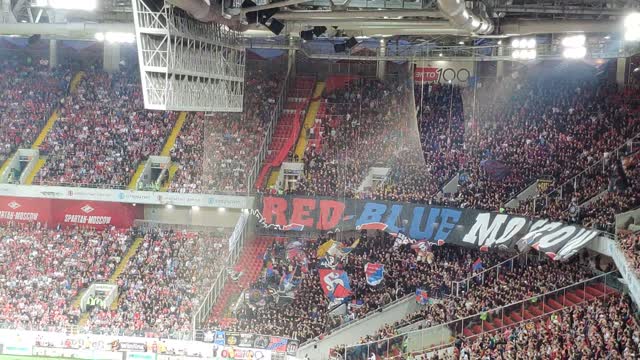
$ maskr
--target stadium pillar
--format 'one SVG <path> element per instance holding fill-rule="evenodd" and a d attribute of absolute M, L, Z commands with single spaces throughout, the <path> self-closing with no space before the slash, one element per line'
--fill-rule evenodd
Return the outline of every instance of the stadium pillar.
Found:
<path fill-rule="evenodd" d="M 627 70 L 628 65 L 627 64 L 627 59 L 625 58 L 618 58 L 617 60 L 616 77 L 616 82 L 618 86 L 624 86 L 626 83 L 627 79 L 626 79 L 628 71 Z"/>
<path fill-rule="evenodd" d="M 504 61 L 502 60 L 498 60 L 496 66 L 496 78 L 500 79 L 501 78 L 503 77 L 504 73 Z M 499 56 L 503 56 L 503 47 L 501 46 L 500 45 L 497 49 L 497 55 Z"/>
<path fill-rule="evenodd" d="M 103 59 L 103 70 L 107 72 L 111 73 L 119 71 L 120 59 L 120 45 L 117 43 L 106 42 L 105 40 L 104 44 Z"/>
<path fill-rule="evenodd" d="M 378 60 L 377 63 L 377 67 L 376 72 L 378 79 L 383 80 L 386 74 L 386 61 L 384 60 Z M 386 55 L 387 44 L 385 39 L 384 38 L 380 40 L 380 46 L 378 49 L 378 56 L 383 57 Z"/>
<path fill-rule="evenodd" d="M 289 39 L 289 44 L 291 47 L 288 51 L 288 70 L 289 70 L 291 74 L 293 74 L 295 70 L 296 60 L 296 53 L 295 44 L 296 40 L 294 36 L 290 34 Z"/>
<path fill-rule="evenodd" d="M 56 67 L 58 63 L 58 55 L 57 50 L 58 52 L 57 45 L 57 41 L 58 40 L 53 39 L 49 40 L 49 67 L 50 69 Z"/>

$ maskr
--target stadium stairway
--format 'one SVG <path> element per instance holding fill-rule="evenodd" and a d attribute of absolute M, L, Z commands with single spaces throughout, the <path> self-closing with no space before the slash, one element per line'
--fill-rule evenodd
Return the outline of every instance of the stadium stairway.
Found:
<path fill-rule="evenodd" d="M 325 82 L 317 82 L 312 96 L 312 101 L 306 114 L 304 123 L 303 124 L 303 128 L 298 140 L 295 150 L 295 154 L 297 155 L 299 159 L 303 158 L 308 142 L 308 136 L 307 131 L 315 125 L 315 122 L 322 100 L 321 96 L 324 90 L 325 86 Z"/>
<path fill-rule="evenodd" d="M 177 164 L 172 163 L 169 168 L 169 172 L 167 180 L 162 186 L 161 191 L 163 192 L 167 192 L 174 177 L 179 168 Z"/>
<path fill-rule="evenodd" d="M 41 156 L 38 160 L 36 164 L 33 168 L 32 170 L 27 177 L 25 181 L 25 185 L 31 185 L 37 174 L 44 165 L 45 165 L 46 161 L 46 157 Z"/>
<path fill-rule="evenodd" d="M 170 134 L 165 143 L 160 155 L 163 156 L 170 156 L 171 149 L 172 149 L 179 134 L 186 120 L 187 112 L 181 112 L 178 117 L 176 122 Z"/>
<path fill-rule="evenodd" d="M 138 181 L 144 170 L 146 162 L 142 162 L 137 168 L 130 182 L 127 187 L 127 189 L 132 190 L 136 190 L 136 185 Z"/>
<path fill-rule="evenodd" d="M 287 97 L 287 102 L 283 110 L 282 114 L 278 120 L 269 145 L 267 154 L 265 158 L 264 163 L 256 181 L 256 188 L 262 188 L 272 169 L 277 168 L 286 160 L 289 151 L 293 150 L 300 133 L 301 127 L 301 117 L 304 115 L 309 103 L 315 83 L 315 79 L 307 76 L 301 76 L 296 78 L 292 87 L 288 90 Z"/>
<path fill-rule="evenodd" d="M 15 153 L 16 152 L 11 152 L 13 153 L 10 153 L 0 168 L 0 174 L 2 174 L 9 165 L 11 162 Z"/>
<path fill-rule="evenodd" d="M 51 115 L 47 121 L 45 125 L 32 145 L 30 149 L 38 150 L 46 138 L 48 134 L 54 126 L 59 117 L 59 108 L 56 108 Z M 29 175 L 28 176 L 24 184 L 31 185 L 35 177 L 38 172 L 44 165 L 46 161 L 46 158 L 41 156 Z M 74 75 L 70 83 L 70 93 L 74 94 L 77 90 L 79 84 L 84 77 L 86 72 L 80 71 Z"/>
<path fill-rule="evenodd" d="M 115 284 L 119 276 L 121 275 L 129 261 L 137 252 L 138 249 L 142 243 L 143 238 L 136 238 L 130 247 L 125 255 L 120 261 L 113 273 L 109 278 L 108 282 L 111 284 Z M 76 297 L 72 305 L 73 308 L 78 308 L 86 290 L 82 290 Z M 87 322 L 89 318 L 89 313 L 85 311 L 81 316 L 78 323 L 79 326 L 84 326 Z M 119 296 L 111 305 L 111 310 L 117 310 L 119 303 Z"/>
<path fill-rule="evenodd" d="M 618 292 L 602 283 L 594 283 L 585 287 L 584 290 L 579 289 L 568 291 L 563 295 L 554 295 L 542 302 L 538 302 L 532 303 L 523 309 L 510 312 L 507 316 L 499 318 L 500 317 L 491 318 L 489 314 L 488 321 L 472 324 L 463 328 L 463 333 L 465 337 L 471 337 L 486 332 L 512 325 L 558 311 L 566 307 L 570 307 L 607 295 L 614 295 Z"/>
<path fill-rule="evenodd" d="M 243 248 L 242 252 L 238 261 L 234 267 L 236 271 L 243 273 L 238 281 L 227 280 L 223 289 L 210 314 L 210 319 L 221 320 L 225 317 L 225 310 L 228 308 L 230 299 L 237 299 L 238 295 L 245 289 L 251 286 L 258 278 L 261 274 L 263 266 L 263 256 L 267 248 L 271 243 L 273 238 L 269 237 L 258 237 Z"/>

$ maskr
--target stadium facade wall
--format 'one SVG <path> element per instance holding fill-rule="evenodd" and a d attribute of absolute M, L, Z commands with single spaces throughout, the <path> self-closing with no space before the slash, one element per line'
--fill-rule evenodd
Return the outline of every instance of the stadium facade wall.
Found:
<path fill-rule="evenodd" d="M 121 228 L 131 227 L 135 219 L 141 218 L 144 214 L 143 207 L 129 204 L 110 202 L 65 200 L 61 199 L 31 198 L 20 197 L 0 196 L 0 223 L 13 222 L 40 222 L 50 227 L 61 226 L 88 226 L 100 229 L 111 225 Z"/>
<path fill-rule="evenodd" d="M 144 219 L 150 221 L 168 224 L 173 224 L 199 226 L 210 226 L 213 224 L 218 227 L 233 228 L 244 211 L 240 209 L 214 208 L 203 208 L 180 207 L 167 208 L 166 206 L 154 205 L 144 205 Z"/>

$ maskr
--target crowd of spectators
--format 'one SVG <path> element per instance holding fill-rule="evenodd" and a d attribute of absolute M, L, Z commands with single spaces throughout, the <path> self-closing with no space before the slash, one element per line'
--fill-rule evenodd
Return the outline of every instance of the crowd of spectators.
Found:
<path fill-rule="evenodd" d="M 627 297 L 609 297 L 605 299 L 599 299 L 574 307 L 565 308 L 549 318 L 543 318 L 526 322 L 516 327 L 492 333 L 483 334 L 479 337 L 457 341 L 454 354 L 450 356 L 429 357 L 433 359 L 459 359 L 463 360 L 480 359 L 587 359 L 637 359 L 640 355 L 640 328 L 634 318 L 631 302 Z"/>
<path fill-rule="evenodd" d="M 56 229 L 48 229 L 35 223 L 27 224 L 8 224 L 0 227 L 0 322 L 16 328 L 29 329 L 49 329 L 53 331 L 59 331 L 67 325 L 76 323 L 80 314 L 79 309 L 71 307 L 72 303 L 81 290 L 87 288 L 92 282 L 108 280 L 133 240 L 133 233 L 129 231 L 121 231 L 112 228 L 100 231 L 80 228 Z"/>
<path fill-rule="evenodd" d="M 348 316 L 331 316 L 328 311 L 330 305 L 320 286 L 318 270 L 326 267 L 322 260 L 316 257 L 317 247 L 327 241 L 326 237 L 305 241 L 303 250 L 309 262 L 304 267 L 309 270 L 293 274 L 295 279 L 300 282 L 296 288 L 295 297 L 291 303 L 284 306 L 276 301 L 268 302 L 263 306 L 245 306 L 236 315 L 238 322 L 229 326 L 226 330 L 239 331 L 250 331 L 265 334 L 294 336 L 303 341 L 318 336 L 347 321 L 355 320 L 393 301 L 415 292 L 418 287 L 428 290 L 432 297 L 443 297 L 451 292 L 451 281 L 463 279 L 473 273 L 471 266 L 479 258 L 486 266 L 490 266 L 505 258 L 508 253 L 481 253 L 477 250 L 450 246 L 432 247 L 431 254 L 426 261 L 419 261 L 415 251 L 410 245 L 392 246 L 394 239 L 388 234 L 381 232 L 367 236 L 365 231 L 360 236 L 361 242 L 341 263 L 340 268 L 348 274 L 351 286 L 353 303 L 349 305 Z M 376 286 L 368 286 L 363 269 L 367 262 L 378 262 L 385 265 L 383 282 Z M 273 263 L 276 279 L 280 279 L 284 272 L 294 267 L 287 259 Z M 266 289 L 268 281 L 262 277 L 252 288 Z M 278 246 L 274 244 L 267 252 L 273 252 Z M 344 242 L 351 244 L 354 239 L 349 239 Z M 269 254 L 269 258 L 279 258 Z M 214 327 L 220 324 L 210 324 Z M 267 270 L 265 262 L 265 275 Z"/>
<path fill-rule="evenodd" d="M 62 66 L 51 69 L 46 65 L 36 64 L 25 64 L 20 60 L 12 60 L 8 58 L 0 61 L 0 163 L 5 161 L 9 155 L 18 148 L 23 147 L 29 148 L 37 137 L 54 110 L 66 93 L 71 77 L 70 71 Z"/>
<path fill-rule="evenodd" d="M 158 155 L 175 122 L 177 113 L 144 110 L 141 86 L 137 67 L 111 74 L 99 71 L 88 71 L 78 86 L 77 92 L 65 98 L 57 121 L 40 147 L 41 153 L 48 155 L 47 161 L 36 177 L 35 182 L 44 185 L 70 185 L 88 187 L 122 188 L 128 185 L 139 164 L 151 155 Z"/>
<path fill-rule="evenodd" d="M 144 239 L 134 256 L 130 259 L 123 272 L 117 280 L 120 295 L 116 306 L 109 309 L 97 308 L 93 310 L 86 326 L 93 332 L 133 335 L 156 334 L 163 336 L 170 334 L 188 333 L 192 328 L 192 317 L 226 263 L 228 251 L 227 237 L 220 234 L 214 234 L 167 230 L 150 230 L 145 234 Z"/>
<path fill-rule="evenodd" d="M 289 189 L 293 193 L 301 193 L 322 196 L 337 196 L 360 197 L 359 188 L 365 178 L 370 167 L 375 165 L 384 166 L 391 162 L 394 154 L 403 145 L 403 135 L 407 135 L 408 127 L 413 119 L 408 113 L 412 106 L 408 106 L 406 93 L 410 92 L 409 83 L 399 76 L 381 81 L 374 78 L 358 77 L 340 88 L 324 94 L 322 100 L 326 112 L 317 119 L 319 132 L 310 134 L 310 138 L 321 137 L 321 147 L 313 146 L 319 141 L 311 141 L 306 149 L 302 159 L 305 171 L 295 189 Z"/>
<path fill-rule="evenodd" d="M 400 328 L 419 322 L 422 328 L 427 328 L 502 308 L 520 301 L 532 298 L 595 276 L 592 270 L 578 259 L 568 263 L 556 263 L 544 257 L 531 256 L 527 259 L 522 257 L 503 263 L 498 272 L 494 270 L 481 273 L 470 280 L 468 289 L 464 284 L 460 284 L 462 288 L 447 297 L 443 297 L 422 307 L 416 312 L 407 314 L 405 318 L 399 320 L 392 324 L 386 324 L 377 331 L 375 335 L 362 337 L 360 343 L 366 343 L 394 336 Z M 343 347 L 338 347 L 332 351 L 338 354 L 345 351 Z"/>
<path fill-rule="evenodd" d="M 179 163 L 179 169 L 171 183 L 169 191 L 184 193 L 247 193 L 247 175 L 251 172 L 265 136 L 270 120 L 283 85 L 284 69 L 280 66 L 270 67 L 271 62 L 265 61 L 262 65 L 251 63 L 247 65 L 247 80 L 245 86 L 244 108 L 242 114 L 234 113 L 216 113 L 206 116 L 202 113 L 190 113 L 172 150 L 172 160 Z"/>
<path fill-rule="evenodd" d="M 618 235 L 618 240 L 619 238 L 621 248 L 624 250 L 627 260 L 630 266 L 635 270 L 637 274 L 640 274 L 640 233 L 627 230 L 619 230 Z"/>

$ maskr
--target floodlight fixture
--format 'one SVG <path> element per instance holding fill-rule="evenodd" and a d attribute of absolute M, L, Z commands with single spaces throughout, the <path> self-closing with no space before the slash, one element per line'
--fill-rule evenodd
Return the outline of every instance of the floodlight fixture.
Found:
<path fill-rule="evenodd" d="M 563 47 L 568 48 L 575 48 L 580 47 L 585 45 L 586 39 L 585 35 L 581 34 L 580 35 L 576 35 L 564 37 L 561 42 Z"/>
<path fill-rule="evenodd" d="M 586 47 L 582 46 L 578 46 L 580 47 L 568 47 L 564 49 L 563 53 L 563 57 L 567 58 L 568 59 L 581 59 L 585 57 L 587 52 Z"/>
<path fill-rule="evenodd" d="M 625 17 L 624 24 L 624 37 L 626 41 L 640 41 L 640 13 L 634 12 L 629 14 Z"/>
<path fill-rule="evenodd" d="M 108 32 L 104 33 L 95 33 L 95 39 L 101 42 L 105 41 L 109 43 L 128 43 L 130 44 L 136 42 L 135 34 L 131 33 L 119 32 Z"/>

